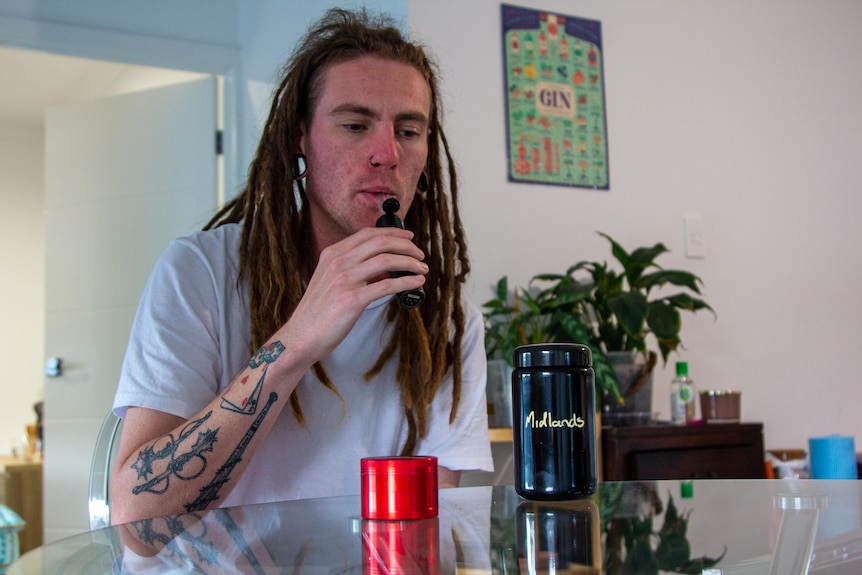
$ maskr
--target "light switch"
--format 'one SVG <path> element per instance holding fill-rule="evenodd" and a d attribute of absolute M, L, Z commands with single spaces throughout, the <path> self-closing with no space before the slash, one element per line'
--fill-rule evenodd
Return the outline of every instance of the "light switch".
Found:
<path fill-rule="evenodd" d="M 706 245 L 705 228 L 702 218 L 695 216 L 685 216 L 684 222 L 685 256 L 691 258 L 706 258 Z"/>

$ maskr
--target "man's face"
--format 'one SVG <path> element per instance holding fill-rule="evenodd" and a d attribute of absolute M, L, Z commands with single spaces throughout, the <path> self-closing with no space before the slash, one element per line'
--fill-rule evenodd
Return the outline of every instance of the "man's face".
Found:
<path fill-rule="evenodd" d="M 373 226 L 382 213 L 381 204 L 386 198 L 395 197 L 401 204 L 399 215 L 403 218 L 412 203 L 417 183 L 427 158 L 431 99 L 429 86 L 419 71 L 411 65 L 371 56 L 365 56 L 334 65 L 324 72 L 321 92 L 309 126 L 304 127 L 300 145 L 308 164 L 306 186 L 312 225 L 319 250 L 365 227 Z"/>

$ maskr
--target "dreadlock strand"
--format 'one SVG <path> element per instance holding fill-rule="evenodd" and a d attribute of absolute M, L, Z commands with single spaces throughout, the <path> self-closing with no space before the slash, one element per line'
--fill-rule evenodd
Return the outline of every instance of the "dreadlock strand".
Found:
<path fill-rule="evenodd" d="M 416 423 L 410 410 L 405 409 L 405 415 L 408 426 L 408 435 L 400 454 L 402 456 L 409 456 L 414 454 L 417 442 L 417 436 Z"/>
<path fill-rule="evenodd" d="M 292 412 L 299 425 L 303 428 L 307 428 L 307 423 L 305 419 L 299 396 L 299 392 L 298 388 L 295 388 L 290 395 L 289 400 Z"/>
<path fill-rule="evenodd" d="M 449 175 L 454 237 L 457 247 L 456 253 L 458 261 L 458 274 L 454 284 L 453 301 L 460 302 L 462 297 L 462 288 L 471 269 L 466 242 L 466 235 L 458 206 L 460 202 L 460 192 L 456 175 L 455 163 L 445 134 L 441 131 L 439 135 L 442 146 L 447 162 Z M 455 329 L 452 337 L 451 346 L 447 351 L 450 357 L 453 377 L 452 402 L 452 408 L 450 412 L 450 423 L 454 422 L 460 402 L 462 387 L 462 358 L 459 351 L 462 347 L 464 333 L 465 317 L 464 310 L 461 305 L 455 305 L 453 311 L 452 320 L 456 327 L 460 325 L 460 329 Z"/>

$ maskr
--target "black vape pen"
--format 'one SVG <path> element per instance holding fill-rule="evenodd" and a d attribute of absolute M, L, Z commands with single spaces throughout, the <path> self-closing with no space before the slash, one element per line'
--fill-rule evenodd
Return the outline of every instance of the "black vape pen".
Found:
<path fill-rule="evenodd" d="M 398 200 L 394 198 L 388 198 L 383 202 L 382 207 L 385 213 L 378 218 L 376 222 L 376 227 L 393 227 L 405 229 L 402 221 L 396 213 L 400 207 Z M 407 309 L 419 306 L 425 301 L 425 294 L 423 286 L 413 289 L 397 293 L 396 299 L 401 307 Z M 391 272 L 389 277 L 399 277 L 405 275 L 410 275 L 410 272 L 399 271 L 401 272 Z"/>

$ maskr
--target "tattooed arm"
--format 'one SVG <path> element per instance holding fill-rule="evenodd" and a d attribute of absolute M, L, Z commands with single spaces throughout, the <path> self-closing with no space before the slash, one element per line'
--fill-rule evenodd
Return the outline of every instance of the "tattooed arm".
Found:
<path fill-rule="evenodd" d="M 243 473 L 301 379 L 314 363 L 328 356 L 346 336 L 366 306 L 378 298 L 422 285 L 427 267 L 421 262 L 422 252 L 410 241 L 412 233 L 392 228 L 366 228 L 323 250 L 316 270 L 301 301 L 288 321 L 250 360 L 224 391 L 188 420 L 153 409 L 131 407 L 127 410 L 118 457 L 111 481 L 111 518 L 114 523 L 216 507 L 226 497 Z M 403 269 L 416 273 L 391 279 L 387 272 Z M 177 394 L 182 394 L 182 382 L 176 382 Z"/>
<path fill-rule="evenodd" d="M 207 407 L 187 421 L 172 415 L 146 408 L 129 408 L 126 415 L 117 464 L 112 475 L 111 494 L 112 505 L 111 518 L 113 523 L 124 523 L 134 519 L 195 511 L 215 506 L 226 497 L 247 466 L 260 443 L 267 434 L 293 388 L 307 368 L 304 363 L 291 362 L 297 366 L 292 369 L 282 342 L 274 341 L 260 350 L 223 394 L 214 399 Z M 250 386 L 237 383 L 255 383 L 250 393 Z"/>

